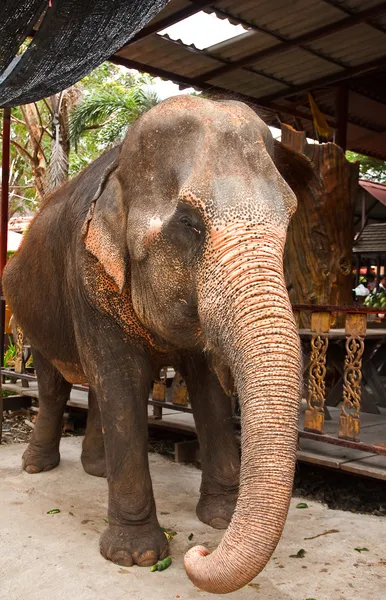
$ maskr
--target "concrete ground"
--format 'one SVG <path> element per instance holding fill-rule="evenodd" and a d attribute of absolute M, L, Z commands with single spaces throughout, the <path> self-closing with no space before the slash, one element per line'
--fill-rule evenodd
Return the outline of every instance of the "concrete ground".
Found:
<path fill-rule="evenodd" d="M 106 481 L 86 475 L 79 464 L 81 438 L 64 438 L 61 445 L 62 461 L 57 470 L 37 475 L 27 475 L 20 467 L 24 445 L 0 446 L 0 598 L 10 600 L 170 600 L 203 600 L 214 596 L 198 590 L 190 583 L 183 569 L 183 554 L 192 545 L 199 543 L 214 548 L 222 537 L 222 532 L 216 531 L 198 521 L 195 514 L 201 472 L 192 466 L 176 464 L 158 455 L 149 455 L 159 518 L 161 526 L 179 532 L 170 545 L 173 564 L 167 571 L 153 573 L 147 568 L 122 568 L 104 560 L 98 552 L 98 537 L 106 525 L 107 497 Z M 386 596 L 386 518 L 332 511 L 318 503 L 307 501 L 308 509 L 295 508 L 301 499 L 295 498 L 292 503 L 286 527 L 278 547 L 266 569 L 248 587 L 227 596 L 235 600 L 312 600 L 384 600 Z M 290 558 L 301 549 L 306 551 L 304 558 Z M 56 507 L 61 513 L 50 515 L 46 512 Z M 339 531 L 310 539 L 332 529 Z M 354 548 L 368 548 L 368 552 L 357 552 Z M 194 536 L 191 542 L 187 538 L 192 532 Z"/>

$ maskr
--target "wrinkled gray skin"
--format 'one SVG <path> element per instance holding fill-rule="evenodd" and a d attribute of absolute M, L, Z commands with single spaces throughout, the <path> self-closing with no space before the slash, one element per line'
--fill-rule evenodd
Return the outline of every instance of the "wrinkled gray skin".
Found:
<path fill-rule="evenodd" d="M 189 95 L 169 99 L 149 111 L 131 127 L 123 144 L 100 158 L 72 182 L 48 199 L 33 223 L 19 252 L 9 263 L 4 276 L 5 293 L 18 322 L 31 341 L 40 386 L 40 412 L 31 442 L 23 457 L 24 468 L 31 473 L 50 469 L 58 465 L 61 418 L 73 382 L 90 382 L 90 411 L 82 458 L 87 473 L 107 475 L 109 490 L 109 524 L 100 541 L 102 555 L 120 565 L 151 565 L 167 554 L 167 543 L 157 520 L 147 459 L 147 399 L 151 383 L 163 365 L 174 365 L 187 381 L 202 451 L 203 465 L 201 495 L 197 510 L 199 518 L 215 527 L 228 527 L 219 548 L 210 555 L 202 546 L 191 549 L 185 557 L 186 573 L 199 588 L 222 594 L 242 587 L 264 568 L 281 536 L 289 504 L 295 461 L 300 381 L 299 341 L 283 277 L 283 252 L 288 222 L 296 206 L 296 197 L 281 174 L 295 187 L 309 177 L 306 162 L 274 142 L 268 128 L 250 108 L 238 102 L 214 102 Z M 230 401 L 214 372 L 229 392 L 229 368 L 239 393 L 242 415 L 242 455 L 241 470 L 231 425 Z"/>

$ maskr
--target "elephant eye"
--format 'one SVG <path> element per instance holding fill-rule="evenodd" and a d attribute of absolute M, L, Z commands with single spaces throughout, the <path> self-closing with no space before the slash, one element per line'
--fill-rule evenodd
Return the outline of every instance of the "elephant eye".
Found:
<path fill-rule="evenodd" d="M 201 232 L 200 230 L 193 226 L 193 224 L 189 218 L 189 217 L 185 216 L 185 215 L 180 218 L 180 222 L 186 227 L 200 234 Z"/>

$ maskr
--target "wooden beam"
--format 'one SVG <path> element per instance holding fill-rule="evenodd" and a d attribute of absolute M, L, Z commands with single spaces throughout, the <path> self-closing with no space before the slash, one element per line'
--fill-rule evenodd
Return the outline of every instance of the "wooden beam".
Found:
<path fill-rule="evenodd" d="M 365 10 L 355 15 L 349 16 L 335 23 L 330 24 L 313 31 L 304 34 L 292 40 L 284 38 L 269 30 L 255 25 L 251 23 L 248 26 L 253 29 L 272 36 L 279 40 L 281 43 L 274 46 L 254 53 L 236 61 L 227 66 L 220 67 L 211 71 L 196 79 L 197 82 L 208 81 L 225 73 L 229 73 L 233 71 L 258 62 L 261 60 L 278 55 L 295 47 L 299 47 L 309 52 L 313 53 L 312 49 L 308 48 L 303 48 L 304 45 L 333 34 L 342 31 L 359 23 L 371 17 L 374 17 L 386 12 L 386 3 Z M 334 62 L 333 58 L 318 52 L 319 57 Z M 213 8 L 216 13 L 223 12 Z M 228 14 L 228 17 L 238 18 Z"/>
<path fill-rule="evenodd" d="M 140 40 L 179 22 L 193 15 L 212 4 L 213 4 L 213 0 L 196 0 L 188 6 L 153 23 L 152 22 L 131 38 L 129 42 L 125 47 L 130 45 L 136 41 Z"/>
<path fill-rule="evenodd" d="M 185 51 L 200 57 L 204 56 L 221 63 L 225 65 L 229 65 L 232 64 L 230 60 L 217 55 L 212 53 L 205 49 L 201 50 L 193 46 L 187 45 L 183 43 L 179 40 L 174 40 L 166 35 L 162 35 L 164 36 L 160 36 L 166 44 L 174 45 L 184 49 Z M 246 67 L 245 71 L 246 70 L 255 74 L 260 75 L 268 79 L 279 83 L 288 87 L 292 87 L 292 83 L 282 78 L 264 72 L 254 68 L 250 68 Z"/>
<path fill-rule="evenodd" d="M 278 104 L 274 102 L 264 102 L 257 98 L 248 95 L 230 91 L 229 89 L 203 82 L 200 86 L 196 84 L 194 79 L 179 75 L 173 72 L 167 71 L 117 55 L 113 55 L 109 60 L 110 62 L 143 72 L 148 73 L 153 76 L 172 81 L 184 87 L 191 87 L 205 91 L 211 91 L 217 94 L 222 94 L 229 97 L 232 94 L 239 99 L 257 108 L 263 108 L 275 114 L 282 113 L 288 116 L 292 116 L 312 122 L 312 114 L 300 110 L 290 105 Z M 337 125 L 335 120 L 327 114 L 326 116 L 328 124 L 335 129 Z"/>
<path fill-rule="evenodd" d="M 349 87 L 347 83 L 348 82 L 344 82 L 338 86 L 336 93 L 336 118 L 337 122 L 336 139 L 336 144 L 342 148 L 345 153 L 347 145 L 347 135 L 348 113 L 349 91 Z"/>
<path fill-rule="evenodd" d="M 353 76 L 358 75 L 385 65 L 386 57 L 386 53 L 384 56 L 349 68 L 337 73 L 330 75 L 295 86 L 288 90 L 283 90 L 257 99 L 258 104 L 259 103 L 267 104 L 280 98 L 291 96 L 298 93 L 322 87 L 345 80 Z"/>
<path fill-rule="evenodd" d="M 205 91 L 209 91 L 229 97 L 232 94 L 239 99 L 257 108 L 264 108 L 273 113 L 278 112 L 283 112 L 288 115 L 295 116 L 312 121 L 312 116 L 296 110 L 288 109 L 284 106 L 273 103 L 264 105 L 256 98 L 241 93 L 233 92 L 229 89 L 216 86 L 204 82 L 200 85 L 196 84 L 194 79 L 142 63 L 115 54 L 108 60 L 115 64 L 123 66 L 129 69 L 134 69 L 165 80 L 169 80 L 183 87 L 191 87 Z M 330 122 L 331 126 L 335 125 Z"/>
<path fill-rule="evenodd" d="M 348 7 L 343 5 L 335 0 L 321 0 L 326 4 L 334 8 L 339 10 L 343 13 L 351 16 L 357 14 L 353 10 Z M 366 24 L 375 29 L 385 34 L 385 30 L 382 26 L 372 22 L 371 19 L 379 15 L 371 15 L 363 20 Z"/>

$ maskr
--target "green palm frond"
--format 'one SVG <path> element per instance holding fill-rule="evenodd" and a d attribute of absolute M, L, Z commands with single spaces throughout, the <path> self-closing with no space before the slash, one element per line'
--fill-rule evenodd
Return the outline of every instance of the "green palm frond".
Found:
<path fill-rule="evenodd" d="M 70 136 L 76 147 L 84 133 L 89 130 L 105 127 L 107 132 L 101 136 L 103 142 L 112 143 L 122 138 L 128 127 L 138 116 L 159 102 L 156 93 L 149 89 L 138 86 L 134 86 L 128 90 L 119 86 L 115 86 L 108 90 L 100 90 L 85 97 L 72 112 L 70 123 Z"/>

